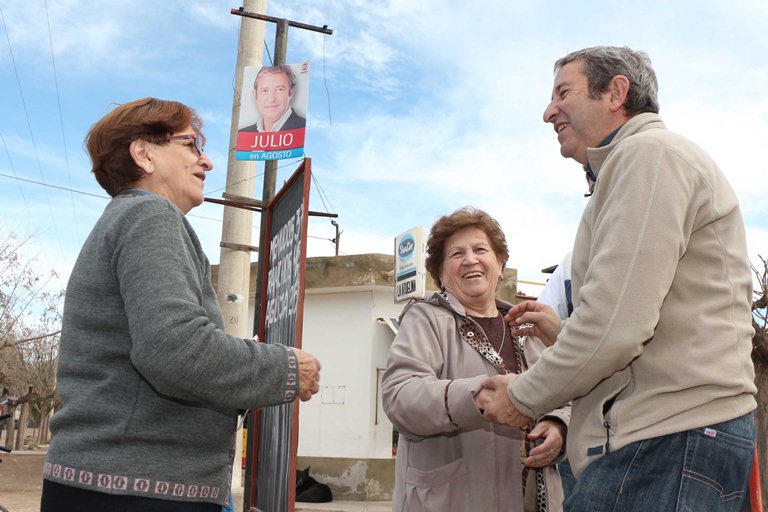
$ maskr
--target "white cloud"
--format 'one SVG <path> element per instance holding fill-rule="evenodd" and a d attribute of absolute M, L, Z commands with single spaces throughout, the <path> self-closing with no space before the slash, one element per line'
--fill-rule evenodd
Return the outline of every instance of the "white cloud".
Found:
<path fill-rule="evenodd" d="M 652 1 L 639 11 L 633 4 L 616 4 L 609 10 L 599 2 L 576 3 L 490 0 L 477 5 L 455 0 L 425 2 L 344 0 L 330 2 L 269 0 L 267 14 L 334 29 L 331 36 L 290 28 L 288 61 L 313 60 L 307 154 L 312 157 L 315 176 L 340 216 L 342 253 L 392 252 L 392 236 L 419 223 L 428 228 L 438 216 L 468 203 L 487 210 L 501 221 L 511 243 L 510 265 L 519 268 L 521 279 L 541 280 L 540 268 L 557 263 L 571 244 L 583 205 L 584 179 L 578 164 L 560 157 L 556 137 L 540 117 L 550 94 L 553 61 L 570 50 L 594 44 L 626 44 L 649 52 L 660 79 L 663 116 L 670 128 L 700 143 L 726 171 L 740 197 L 748 224 L 750 254 L 765 253 L 765 184 L 762 145 L 768 130 L 768 70 L 763 64 L 768 42 L 763 23 L 767 3 L 756 0 L 689 2 Z M 80 146 L 89 126 L 118 102 L 149 95 L 179 99 L 197 108 L 206 122 L 207 151 L 217 167 L 205 184 L 210 196 L 219 197 L 225 182 L 237 32 L 242 18 L 229 14 L 230 3 L 216 2 L 58 0 L 49 12 L 74 187 L 100 194 Z M 65 184 L 66 165 L 61 154 L 47 28 L 40 20 L 41 3 L 0 0 L 47 182 Z M 53 265 L 72 265 L 76 236 L 63 235 L 68 245 L 59 249 L 53 226 L 76 225 L 83 237 L 106 203 L 77 196 L 74 214 L 70 195 L 50 190 L 55 223 L 40 186 L 23 185 L 30 206 L 22 204 L 16 184 L 3 177 L 0 203 L 9 222 L 28 222 L 43 226 Z M 18 175 L 39 179 L 15 82 L 0 83 L 1 127 Z M 222 207 L 206 205 L 191 213 L 218 220 L 191 218 L 211 260 L 218 262 Z M 310 221 L 310 253 L 333 254 L 333 227 L 326 219 Z M 0 46 L 0 70 L 13 77 L 5 43 Z M 261 197 L 261 167 L 255 171 L 255 196 Z M 323 209 L 313 182 L 311 209 Z M 275 30 L 267 25 L 266 41 L 271 50 Z M 293 168 L 281 167 L 278 188 Z M 0 158 L 0 172 L 7 172 L 5 158 Z"/>

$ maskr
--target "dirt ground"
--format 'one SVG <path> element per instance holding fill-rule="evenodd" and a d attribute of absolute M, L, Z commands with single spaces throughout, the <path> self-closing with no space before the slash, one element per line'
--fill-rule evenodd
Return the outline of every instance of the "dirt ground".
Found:
<path fill-rule="evenodd" d="M 11 512 L 40 512 L 40 500 L 42 489 L 42 473 L 46 452 L 25 451 L 8 454 L 0 451 L 0 493 L 0 504 Z M 235 494 L 236 510 L 241 510 L 242 497 Z"/>
<path fill-rule="evenodd" d="M 0 452 L 0 488 L 0 504 L 11 512 L 38 512 L 39 508 L 42 485 L 42 472 L 45 459 L 45 452 L 28 451 L 30 452 L 15 452 L 11 454 Z"/>
<path fill-rule="evenodd" d="M 43 465 L 46 459 L 44 451 L 26 451 L 7 454 L 0 452 L 0 496 L 0 504 L 10 512 L 39 512 L 40 500 L 42 488 L 42 477 Z M 339 511 L 348 512 L 364 511 L 369 512 L 382 512 L 391 511 L 391 502 L 333 502 L 320 504 L 296 504 L 295 512 L 335 512 Z M 236 512 L 242 510 L 242 489 L 234 491 L 235 508 Z"/>

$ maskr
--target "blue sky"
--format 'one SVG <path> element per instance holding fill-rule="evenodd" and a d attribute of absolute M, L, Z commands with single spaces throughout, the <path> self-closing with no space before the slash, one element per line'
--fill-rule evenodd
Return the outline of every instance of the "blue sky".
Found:
<path fill-rule="evenodd" d="M 764 30 L 768 7 L 764 0 L 707 1 L 577 2 L 511 0 L 463 1 L 268 0 L 267 14 L 334 29 L 331 36 L 291 28 L 288 37 L 288 62 L 312 61 L 306 154 L 312 158 L 314 177 L 309 209 L 339 213 L 342 254 L 393 251 L 393 236 L 418 224 L 428 227 L 441 215 L 468 204 L 485 209 L 501 222 L 510 243 L 510 266 L 518 268 L 520 280 L 544 281 L 539 269 L 557 263 L 571 246 L 584 201 L 584 177 L 577 163 L 561 158 L 554 130 L 540 119 L 550 96 L 553 61 L 570 51 L 595 44 L 625 45 L 648 52 L 659 77 L 661 113 L 669 128 L 699 143 L 719 163 L 739 195 L 747 225 L 750 257 L 768 256 L 768 184 L 764 154 L 768 131 L 768 33 Z M 206 183 L 206 195 L 220 199 L 225 181 L 240 17 L 229 14 L 242 4 L 211 1 L 0 0 L 3 24 L 0 33 L 0 223 L 20 233 L 36 235 L 27 249 L 42 268 L 56 268 L 63 287 L 80 247 L 108 200 L 93 178 L 83 142 L 89 126 L 118 103 L 146 96 L 179 100 L 197 109 L 206 123 L 207 151 L 215 166 Z M 189 215 L 212 262 L 218 262 L 222 207 L 206 204 Z M 335 231 L 328 218 L 309 221 L 309 255 L 332 255 Z M 280 161 L 278 188 L 296 168 L 295 161 Z M 254 164 L 254 197 L 261 197 L 262 164 Z M 274 30 L 268 23 L 266 41 L 273 53 Z M 253 239 L 259 235 L 256 218 Z"/>

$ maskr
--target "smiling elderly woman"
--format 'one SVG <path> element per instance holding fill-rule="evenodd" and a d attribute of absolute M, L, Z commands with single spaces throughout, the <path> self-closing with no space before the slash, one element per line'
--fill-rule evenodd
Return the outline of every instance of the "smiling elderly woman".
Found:
<path fill-rule="evenodd" d="M 311 354 L 279 345 L 261 344 L 227 335 L 210 278 L 210 266 L 197 237 L 184 215 L 203 201 L 204 175 L 214 167 L 203 151 L 202 121 L 193 110 L 177 102 L 146 98 L 121 105 L 95 124 L 87 136 L 87 147 L 98 183 L 113 197 L 87 239 L 74 266 L 66 291 L 57 378 L 62 406 L 50 422 L 53 436 L 45 466 L 41 511 L 220 511 L 228 500 L 239 410 L 282 404 L 300 398 L 305 401 L 318 391 L 319 363 Z"/>
<path fill-rule="evenodd" d="M 427 244 L 427 269 L 442 291 L 427 300 L 414 302 L 402 312 L 400 329 L 392 346 L 383 379 L 383 405 L 388 416 L 400 433 L 397 455 L 393 511 L 467 512 L 472 511 L 556 511 L 562 508 L 562 488 L 553 464 L 562 452 L 570 408 L 555 411 L 538 422 L 529 433 L 484 421 L 477 397 L 482 390 L 482 384 L 489 376 L 525 370 L 544 348 L 539 339 L 527 337 L 522 348 L 502 318 L 512 305 L 496 298 L 496 288 L 508 257 L 507 244 L 499 224 L 485 212 L 466 207 L 439 219 L 432 228 Z"/>

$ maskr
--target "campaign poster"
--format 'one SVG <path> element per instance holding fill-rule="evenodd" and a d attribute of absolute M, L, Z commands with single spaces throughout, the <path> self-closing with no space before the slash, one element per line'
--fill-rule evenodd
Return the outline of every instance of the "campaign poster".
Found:
<path fill-rule="evenodd" d="M 395 237 L 395 302 L 402 302 L 414 298 L 422 298 L 425 293 L 426 278 L 425 257 L 426 252 L 424 230 L 422 226 L 417 226 Z"/>
<path fill-rule="evenodd" d="M 306 61 L 298 64 L 288 64 L 280 66 L 249 66 L 244 68 L 240 111 L 235 154 L 236 160 L 266 161 L 302 157 L 304 152 L 309 86 L 310 62 Z"/>

